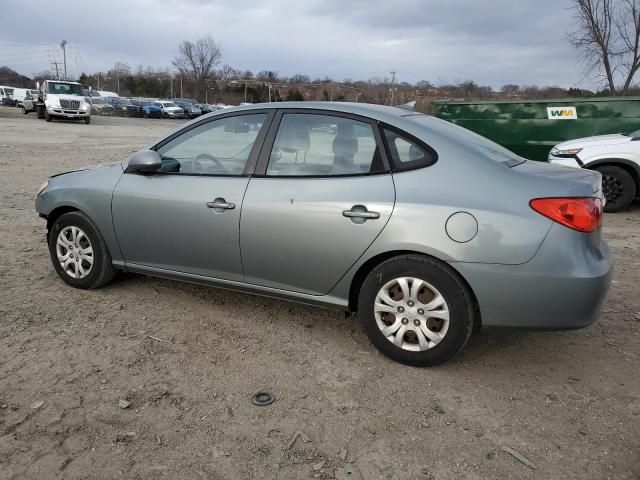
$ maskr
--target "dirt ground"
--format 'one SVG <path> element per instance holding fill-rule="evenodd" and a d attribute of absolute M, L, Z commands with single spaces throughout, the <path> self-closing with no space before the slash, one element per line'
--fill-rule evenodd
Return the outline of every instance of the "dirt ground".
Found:
<path fill-rule="evenodd" d="M 47 254 L 44 224 L 34 211 L 34 193 L 47 176 L 77 167 L 121 159 L 180 123 L 175 121 L 97 118 L 89 125 L 67 122 L 48 123 L 10 108 L 0 108 L 0 479 L 160 479 L 332 479 L 639 479 L 640 470 L 640 204 L 629 211 L 605 216 L 605 235 L 616 257 L 614 281 L 599 321 L 587 329 L 567 332 L 536 332 L 485 330 L 474 336 L 464 352 L 444 366 L 420 370 L 397 364 L 380 355 L 368 342 L 357 322 L 341 313 L 225 291 L 133 275 L 121 275 L 108 287 L 93 291 L 72 290 L 56 277 Z M 274 393 L 276 402 L 264 408 L 252 405 L 249 398 L 259 389 Z M 502 449 L 510 447 L 530 461 L 535 470 Z M 132 402 L 128 409 L 119 408 L 120 398 Z"/>

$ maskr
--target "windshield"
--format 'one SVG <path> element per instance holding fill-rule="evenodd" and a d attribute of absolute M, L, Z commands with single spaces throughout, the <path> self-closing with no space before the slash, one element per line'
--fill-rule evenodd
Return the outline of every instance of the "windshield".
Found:
<path fill-rule="evenodd" d="M 54 82 L 48 82 L 48 93 L 55 94 L 78 95 L 83 96 L 83 90 L 82 85 L 78 84 L 74 84 Z"/>
<path fill-rule="evenodd" d="M 106 101 L 104 99 L 100 98 L 94 98 L 91 100 L 94 105 L 102 104 L 106 104 Z"/>
<path fill-rule="evenodd" d="M 171 102 L 164 102 L 161 104 L 165 107 L 176 107 L 177 105 L 175 103 Z"/>

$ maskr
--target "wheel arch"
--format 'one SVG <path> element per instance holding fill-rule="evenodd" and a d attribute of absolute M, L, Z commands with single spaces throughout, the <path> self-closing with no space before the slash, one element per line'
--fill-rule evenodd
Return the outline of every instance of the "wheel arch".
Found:
<path fill-rule="evenodd" d="M 47 224 L 46 226 L 47 230 L 47 238 L 48 240 L 49 233 L 55 221 L 63 215 L 67 213 L 74 212 L 80 212 L 88 216 L 86 213 L 75 207 L 68 205 L 63 205 L 55 208 L 46 216 Z"/>
<path fill-rule="evenodd" d="M 597 170 L 599 167 L 610 166 L 620 167 L 629 173 L 633 179 L 636 187 L 636 195 L 640 194 L 640 166 L 631 160 L 620 158 L 607 158 L 593 161 L 585 164 L 584 168 L 592 170 Z"/>
<path fill-rule="evenodd" d="M 476 324 L 474 328 L 481 328 L 481 310 L 475 292 L 469 283 L 457 269 L 449 263 L 443 261 L 431 255 L 426 254 L 422 252 L 410 250 L 395 250 L 378 254 L 370 258 L 360 266 L 352 278 L 349 291 L 348 305 L 351 312 L 356 312 L 357 308 L 359 292 L 366 277 L 375 267 L 392 258 L 405 255 L 414 255 L 424 257 L 434 261 L 440 264 L 455 274 L 468 289 L 474 303 L 476 313 L 475 320 Z"/>

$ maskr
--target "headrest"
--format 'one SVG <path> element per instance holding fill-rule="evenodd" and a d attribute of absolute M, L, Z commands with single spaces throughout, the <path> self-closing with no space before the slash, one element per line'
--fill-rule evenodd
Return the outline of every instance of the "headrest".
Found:
<path fill-rule="evenodd" d="M 355 135 L 353 125 L 352 123 L 339 122 L 337 126 L 337 133 L 333 143 L 333 153 L 337 156 L 351 158 L 358 152 L 358 141 Z"/>
<path fill-rule="evenodd" d="M 290 123 L 284 125 L 281 136 L 278 141 L 278 145 L 280 149 L 286 152 L 308 151 L 310 146 L 310 138 L 309 133 L 305 125 L 302 125 L 298 123 Z"/>

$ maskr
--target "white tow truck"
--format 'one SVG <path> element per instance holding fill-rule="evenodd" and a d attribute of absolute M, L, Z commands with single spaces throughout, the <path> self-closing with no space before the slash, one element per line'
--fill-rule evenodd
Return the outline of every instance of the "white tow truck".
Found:
<path fill-rule="evenodd" d="M 58 80 L 47 80 L 37 85 L 38 91 L 38 98 L 25 100 L 22 107 L 23 113 L 36 112 L 39 118 L 43 118 L 49 122 L 55 117 L 67 119 L 84 120 L 85 124 L 89 124 L 91 120 L 91 107 L 90 103 L 86 98 L 83 92 L 83 85 L 77 82 Z"/>

